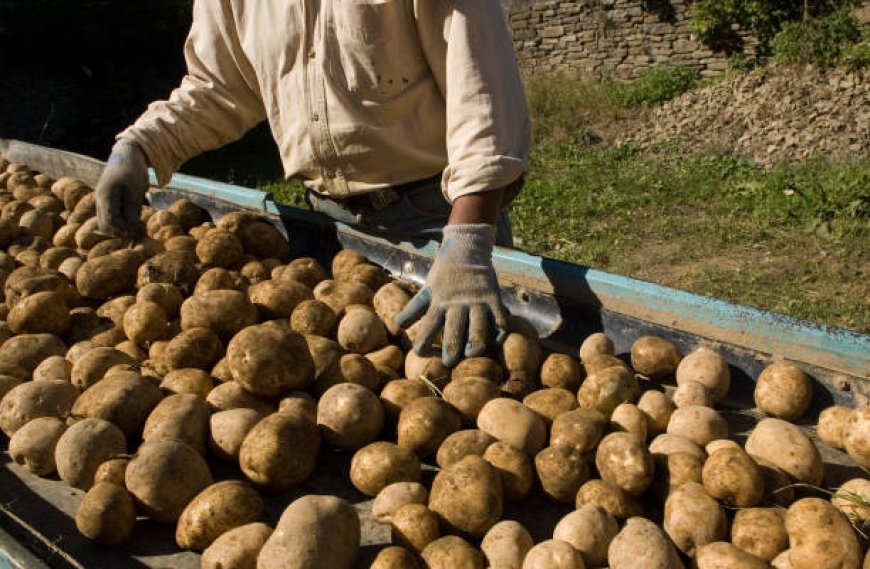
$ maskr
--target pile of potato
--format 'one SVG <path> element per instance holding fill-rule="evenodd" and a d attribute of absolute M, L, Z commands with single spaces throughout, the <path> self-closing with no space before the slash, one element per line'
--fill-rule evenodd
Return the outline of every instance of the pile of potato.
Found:
<path fill-rule="evenodd" d="M 794 422 L 805 414 L 812 398 L 813 380 L 789 362 L 772 363 L 757 380 L 756 405 L 765 416 L 739 445 L 720 408 L 730 389 L 729 367 L 719 354 L 703 347 L 684 356 L 667 338 L 642 336 L 631 346 L 630 365 L 614 355 L 613 341 L 600 332 L 583 340 L 576 355 L 543 352 L 534 329 L 519 318 L 498 354 L 462 360 L 453 370 L 409 350 L 416 329 L 399 330 L 393 321 L 413 292 L 353 250 L 339 252 L 328 270 L 312 258 L 294 258 L 289 243 L 270 223 L 249 212 L 232 212 L 214 221 L 197 205 L 182 199 L 163 211 L 143 210 L 146 235 L 132 243 L 98 233 L 92 189 L 72 178 L 53 180 L 20 164 L 0 163 L 0 279 L 6 304 L 0 310 L 0 423 L 12 460 L 40 476 L 54 476 L 85 493 L 75 519 L 81 533 L 99 544 L 118 547 L 130 538 L 139 515 L 176 526 L 177 546 L 201 552 L 203 568 L 343 568 L 357 563 L 361 526 L 356 507 L 337 496 L 306 495 L 288 504 L 274 529 L 263 523 L 265 502 L 308 481 L 325 452 L 340 451 L 351 455 L 349 479 L 358 492 L 372 499 L 373 517 L 392 528 L 393 545 L 380 551 L 371 567 L 542 569 L 809 568 L 868 569 L 861 536 L 870 519 L 870 480 L 856 476 L 830 498 L 806 488 L 822 485 L 825 469 L 817 447 Z M 870 408 L 832 407 L 820 415 L 818 434 L 825 443 L 848 452 L 863 469 L 870 469 Z M 567 505 L 550 538 L 535 545 L 527 527 L 504 517 L 505 504 L 536 497 Z M 218 461 L 237 466 L 237 478 L 214 481 L 213 470 Z"/>

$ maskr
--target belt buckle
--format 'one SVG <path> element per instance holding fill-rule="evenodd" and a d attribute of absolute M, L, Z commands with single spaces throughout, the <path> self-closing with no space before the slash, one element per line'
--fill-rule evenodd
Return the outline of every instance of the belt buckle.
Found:
<path fill-rule="evenodd" d="M 373 210 L 381 210 L 398 200 L 399 197 L 396 191 L 391 188 L 385 188 L 369 193 L 369 197 Z"/>

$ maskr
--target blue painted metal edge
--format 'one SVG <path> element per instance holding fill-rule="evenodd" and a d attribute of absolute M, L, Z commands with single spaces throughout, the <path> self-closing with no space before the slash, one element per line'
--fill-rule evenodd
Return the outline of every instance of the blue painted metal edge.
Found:
<path fill-rule="evenodd" d="M 537 256 L 514 250 L 497 248 L 494 254 L 494 262 L 502 284 L 598 305 L 603 308 L 697 335 L 706 339 L 745 347 L 774 356 L 801 361 L 860 378 L 867 378 L 870 373 L 870 336 L 814 323 L 713 298 L 674 289 L 578 265 Z M 273 215 L 305 216 L 310 220 L 308 212 L 277 204 L 264 192 L 176 173 L 168 187 L 202 194 Z M 431 258 L 438 246 L 432 241 L 419 246 L 408 243 L 391 243 L 337 222 L 338 232 L 364 234 L 367 239 L 378 240 L 391 247 L 400 247 Z M 156 182 L 152 171 L 152 184 Z"/>

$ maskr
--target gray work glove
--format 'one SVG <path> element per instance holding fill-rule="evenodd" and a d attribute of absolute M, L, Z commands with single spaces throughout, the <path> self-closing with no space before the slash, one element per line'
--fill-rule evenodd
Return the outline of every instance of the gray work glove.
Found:
<path fill-rule="evenodd" d="M 141 234 L 143 230 L 140 215 L 145 193 L 149 186 L 147 158 L 137 143 L 130 139 L 121 138 L 114 146 L 106 166 L 95 188 L 95 197 L 99 231 L 105 234 L 118 237 L 135 237 Z"/>
<path fill-rule="evenodd" d="M 430 270 L 424 288 L 415 295 L 395 320 L 399 326 L 406 327 L 422 317 L 421 329 L 413 348 L 419 354 L 429 349 L 437 335 L 442 330 L 442 360 L 446 366 L 452 367 L 463 357 L 482 356 L 493 335 L 497 343 L 503 341 L 508 329 L 508 314 L 501 302 L 496 274 L 491 259 L 495 236 L 494 226 L 486 224 L 458 224 L 446 226 L 443 231 L 443 242 Z"/>

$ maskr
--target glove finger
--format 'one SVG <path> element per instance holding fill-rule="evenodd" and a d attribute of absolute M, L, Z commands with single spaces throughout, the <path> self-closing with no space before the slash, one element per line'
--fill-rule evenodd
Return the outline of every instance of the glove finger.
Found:
<path fill-rule="evenodd" d="M 427 311 L 431 302 L 431 288 L 425 287 L 415 295 L 395 318 L 395 323 L 401 328 L 406 328 L 421 318 Z"/>
<path fill-rule="evenodd" d="M 141 202 L 137 202 L 133 199 L 128 199 L 123 201 L 122 206 L 122 214 L 124 225 L 125 234 L 133 237 L 137 237 L 144 233 L 144 225 L 141 220 L 140 216 L 141 212 Z"/>
<path fill-rule="evenodd" d="M 442 362 L 446 367 L 451 368 L 457 364 L 463 353 L 468 332 L 469 314 L 468 306 L 462 305 L 452 307 L 447 310 L 442 338 Z"/>
<path fill-rule="evenodd" d="M 465 347 L 465 357 L 477 357 L 481 356 L 485 353 L 489 337 L 490 331 L 488 310 L 485 305 L 477 304 L 471 306 L 469 313 L 469 329 L 468 341 Z"/>
<path fill-rule="evenodd" d="M 425 315 L 420 325 L 419 334 L 415 340 L 413 348 L 416 354 L 421 355 L 425 355 L 431 350 L 433 342 L 444 325 L 445 319 L 445 313 L 444 309 L 436 306 L 431 308 Z"/>
<path fill-rule="evenodd" d="M 499 301 L 489 305 L 490 310 L 495 328 L 495 341 L 497 345 L 501 345 L 507 337 L 510 331 L 509 314 L 500 301 Z"/>
<path fill-rule="evenodd" d="M 122 204 L 122 198 L 123 189 L 114 185 L 106 189 L 102 188 L 96 201 L 97 208 L 98 225 L 100 232 L 111 235 L 123 235 L 124 231 Z"/>

